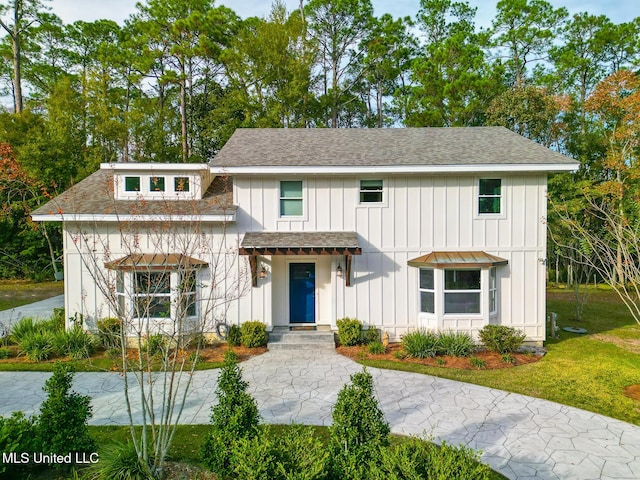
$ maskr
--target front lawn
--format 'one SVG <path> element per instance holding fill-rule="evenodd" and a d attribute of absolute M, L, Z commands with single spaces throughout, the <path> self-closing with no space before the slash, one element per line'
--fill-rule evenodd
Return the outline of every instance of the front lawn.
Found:
<path fill-rule="evenodd" d="M 63 282 L 35 282 L 24 280 L 0 280 L 0 311 L 13 308 L 63 294 L 63 290 L 64 286 Z"/>
<path fill-rule="evenodd" d="M 538 362 L 512 368 L 493 370 L 462 370 L 370 359 L 359 360 L 362 364 L 373 367 L 403 370 L 432 375 L 509 391 L 549 400 L 595 412 L 631 423 L 640 425 L 640 402 L 624 396 L 624 389 L 631 385 L 640 384 L 640 328 L 634 321 L 622 303 L 612 291 L 603 287 L 595 289 L 591 286 L 589 299 L 584 311 L 584 321 L 578 322 L 574 320 L 572 292 L 559 289 L 548 290 L 547 310 L 558 313 L 560 331 L 558 339 L 550 339 L 546 344 L 549 353 Z M 574 326 L 588 329 L 587 335 L 572 334 L 561 330 L 564 326 Z"/>

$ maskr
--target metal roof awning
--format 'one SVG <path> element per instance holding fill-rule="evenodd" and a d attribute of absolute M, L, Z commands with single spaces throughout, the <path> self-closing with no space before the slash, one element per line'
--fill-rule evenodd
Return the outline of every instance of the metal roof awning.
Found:
<path fill-rule="evenodd" d="M 419 267 L 446 268 L 468 268 L 472 267 L 483 268 L 508 264 L 508 260 L 503 258 L 492 255 L 482 251 L 460 251 L 456 252 L 432 252 L 408 261 L 408 266 Z"/>
<path fill-rule="evenodd" d="M 105 268 L 113 270 L 162 270 L 174 268 L 199 268 L 207 266 L 209 263 L 181 254 L 131 254 L 119 259 L 105 263 Z"/>
<path fill-rule="evenodd" d="M 247 232 L 244 237 L 239 250 L 240 255 L 348 255 L 361 255 L 362 251 L 355 232 Z"/>

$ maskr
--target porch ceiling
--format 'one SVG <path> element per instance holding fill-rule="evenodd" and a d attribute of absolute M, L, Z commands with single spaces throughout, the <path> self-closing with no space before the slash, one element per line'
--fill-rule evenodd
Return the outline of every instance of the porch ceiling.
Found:
<path fill-rule="evenodd" d="M 239 253 L 243 255 L 361 255 L 361 249 L 355 232 L 336 231 L 330 232 L 310 232 L 247 232 L 242 241 Z"/>
<path fill-rule="evenodd" d="M 482 251 L 458 251 L 456 252 L 432 252 L 408 261 L 408 266 L 419 267 L 452 268 L 466 268 L 473 267 L 486 268 L 501 265 L 506 265 L 509 260 L 492 255 Z"/>

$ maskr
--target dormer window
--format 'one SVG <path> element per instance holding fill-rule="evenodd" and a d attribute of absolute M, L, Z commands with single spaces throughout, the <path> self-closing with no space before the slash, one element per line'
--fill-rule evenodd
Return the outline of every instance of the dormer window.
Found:
<path fill-rule="evenodd" d="M 174 180 L 174 191 L 177 192 L 190 192 L 189 177 L 175 177 Z"/>
<path fill-rule="evenodd" d="M 125 179 L 125 191 L 128 192 L 139 192 L 140 190 L 140 177 L 138 176 L 126 176 Z"/>
<path fill-rule="evenodd" d="M 149 187 L 150 192 L 164 192 L 165 190 L 165 178 L 163 177 L 150 177 L 150 189 Z"/>

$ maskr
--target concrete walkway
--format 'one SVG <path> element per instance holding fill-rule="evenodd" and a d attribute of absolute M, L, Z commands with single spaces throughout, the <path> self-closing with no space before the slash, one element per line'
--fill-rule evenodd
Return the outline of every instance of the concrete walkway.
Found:
<path fill-rule="evenodd" d="M 478 386 L 406 372 L 370 369 L 375 381 L 377 398 L 394 433 L 432 436 L 437 441 L 466 445 L 483 451 L 482 460 L 510 479 L 638 479 L 640 474 L 640 427 L 588 412 L 547 401 Z M 241 364 L 245 379 L 250 383 L 250 392 L 256 399 L 264 422 L 330 425 L 331 410 L 339 391 L 352 373 L 362 370 L 358 364 L 333 352 L 319 353 L 273 351 L 253 358 Z M 91 396 L 94 414 L 90 423 L 96 425 L 120 425 L 128 423 L 122 391 L 123 379 L 118 373 L 77 373 L 74 382 L 75 391 Z M 34 372 L 0 372 L 0 414 L 5 415 L 15 410 L 36 414 L 44 396 L 41 387 L 50 374 Z M 210 410 L 215 401 L 217 370 L 195 372 L 181 422 L 187 424 L 208 423 Z"/>
<path fill-rule="evenodd" d="M 53 313 L 53 309 L 64 307 L 64 295 L 60 295 L 51 298 L 6 310 L 0 311 L 0 332 L 1 334 L 4 328 L 7 332 L 9 330 L 12 324 L 25 317 L 29 317 L 41 319 L 49 318 Z"/>

